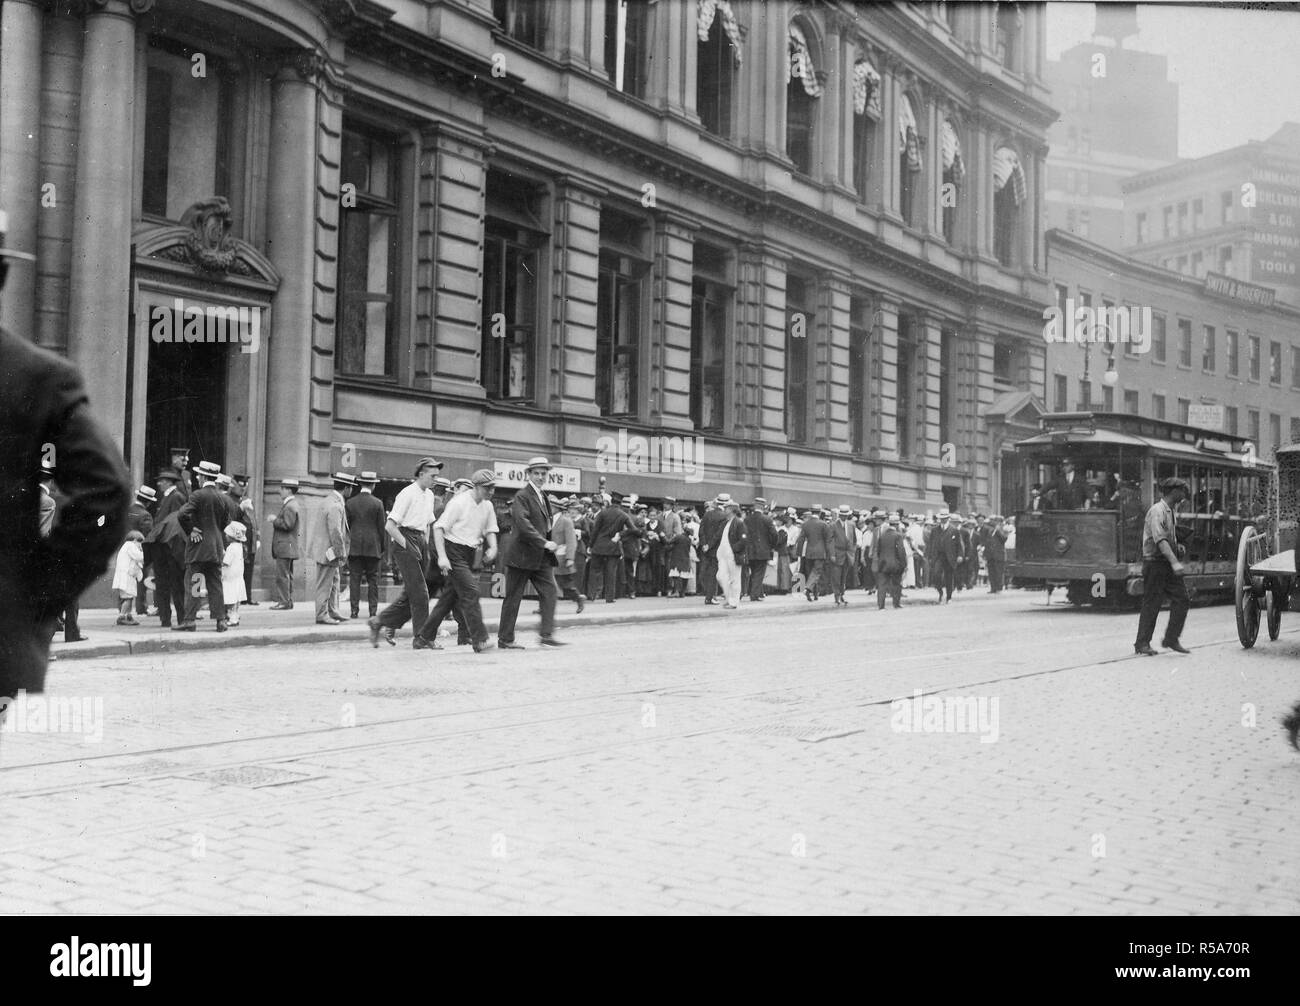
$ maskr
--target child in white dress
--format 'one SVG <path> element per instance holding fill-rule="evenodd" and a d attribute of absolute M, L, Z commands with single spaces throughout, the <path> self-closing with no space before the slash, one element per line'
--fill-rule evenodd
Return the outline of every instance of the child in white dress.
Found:
<path fill-rule="evenodd" d="M 243 524 L 232 522 L 224 530 L 225 537 L 230 541 L 225 551 L 222 567 L 222 589 L 226 610 L 226 618 L 230 626 L 237 626 L 239 622 L 239 603 L 248 600 L 244 579 L 244 543 L 246 539 L 246 530 Z"/>
<path fill-rule="evenodd" d="M 133 614 L 139 579 L 143 576 L 143 535 L 137 530 L 131 530 L 117 554 L 112 587 L 116 591 L 121 612 L 115 622 L 119 625 L 139 625 Z"/>

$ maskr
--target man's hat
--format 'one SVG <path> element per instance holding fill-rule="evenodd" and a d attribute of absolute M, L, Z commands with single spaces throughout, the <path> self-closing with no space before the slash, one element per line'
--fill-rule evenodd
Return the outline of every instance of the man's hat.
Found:
<path fill-rule="evenodd" d="M 454 488 L 455 483 L 453 481 L 442 476 L 436 476 L 433 481 L 433 485 L 438 488 L 449 489 Z M 468 484 L 472 484 L 467 481 L 469 480 L 457 480 Z"/>
<path fill-rule="evenodd" d="M 1030 488 L 1031 492 L 1034 491 L 1041 491 L 1041 483 L 1033 483 Z"/>
<path fill-rule="evenodd" d="M 349 473 L 343 472 L 336 472 L 332 477 L 333 483 L 356 487 L 357 483 L 357 479 Z"/>
<path fill-rule="evenodd" d="M 451 485 L 452 489 L 463 487 L 472 487 L 474 484 L 472 480 L 468 478 L 462 477 L 455 480 Z"/>
<path fill-rule="evenodd" d="M 624 502 L 630 506 L 635 505 L 639 498 L 638 494 L 632 493 L 626 495 L 624 498 Z"/>
<path fill-rule="evenodd" d="M 946 520 L 951 518 L 951 513 L 947 508 L 940 510 L 937 516 L 938 520 Z"/>
<path fill-rule="evenodd" d="M 1180 488 L 1185 492 L 1190 493 L 1190 489 L 1188 483 L 1183 479 L 1175 477 L 1169 477 L 1160 481 L 1159 488 L 1162 494 L 1166 494 L 1176 489 Z"/>
<path fill-rule="evenodd" d="M 280 486 L 297 490 L 300 486 L 300 483 L 298 479 L 290 477 L 291 478 L 285 478 L 280 480 Z"/>
<path fill-rule="evenodd" d="M 672 504 L 676 504 L 677 501 L 676 498 L 670 496 L 666 496 L 662 499 L 665 505 Z"/>
<path fill-rule="evenodd" d="M 141 486 L 137 491 L 136 498 L 150 502 L 156 502 L 157 496 L 155 489 L 148 486 Z"/>
<path fill-rule="evenodd" d="M 236 483 L 246 483 L 250 481 L 250 477 L 246 474 L 235 474 L 230 477 Z"/>
<path fill-rule="evenodd" d="M 165 468 L 159 471 L 155 478 L 155 481 L 164 480 L 168 480 L 178 484 L 180 477 L 178 473 L 175 469 Z"/>
<path fill-rule="evenodd" d="M 590 496 L 581 496 L 581 502 L 586 505 L 590 505 L 593 501 Z"/>
<path fill-rule="evenodd" d="M 583 500 L 578 497 L 574 496 L 568 498 L 564 505 L 566 509 L 570 509 L 581 508 L 584 504 Z"/>
<path fill-rule="evenodd" d="M 7 258 L 34 262 L 36 259 L 35 255 L 28 253 L 6 248 L 5 246 L 8 227 L 8 216 L 6 212 L 0 210 L 0 259 Z"/>
<path fill-rule="evenodd" d="M 838 506 L 836 511 L 839 516 L 852 516 L 853 510 L 849 504 L 845 503 Z"/>
<path fill-rule="evenodd" d="M 887 522 L 891 525 L 900 525 L 901 519 L 897 513 L 888 513 Z"/>
<path fill-rule="evenodd" d="M 719 506 L 727 506 L 732 504 L 732 499 L 729 493 L 719 493 L 713 502 Z"/>
<path fill-rule="evenodd" d="M 530 459 L 526 466 L 525 470 L 530 471 L 536 469 L 543 469 L 550 470 L 552 466 L 546 458 L 541 456 L 537 456 Z"/>
<path fill-rule="evenodd" d="M 377 473 L 372 471 L 362 471 L 357 478 L 358 483 L 369 485 L 377 485 L 379 480 Z"/>
<path fill-rule="evenodd" d="M 221 466 L 215 463 L 207 461 L 203 461 L 192 469 L 195 473 L 206 477 L 214 479 L 221 474 Z"/>
<path fill-rule="evenodd" d="M 767 507 L 767 499 L 760 497 L 755 497 L 752 505 L 756 507 Z"/>
<path fill-rule="evenodd" d="M 493 470 L 484 468 L 477 471 L 471 476 L 471 483 L 475 486 L 487 486 L 496 484 L 496 476 Z"/>
<path fill-rule="evenodd" d="M 798 513 L 795 507 L 791 506 L 786 509 L 786 515 L 790 517 L 797 517 Z"/>
<path fill-rule="evenodd" d="M 229 474 L 221 473 L 215 476 L 216 483 L 229 488 L 232 484 L 232 478 Z"/>
<path fill-rule="evenodd" d="M 423 457 L 418 462 L 415 468 L 413 477 L 418 477 L 423 469 L 427 467 L 433 467 L 439 469 L 443 469 L 443 463 L 432 457 Z"/>

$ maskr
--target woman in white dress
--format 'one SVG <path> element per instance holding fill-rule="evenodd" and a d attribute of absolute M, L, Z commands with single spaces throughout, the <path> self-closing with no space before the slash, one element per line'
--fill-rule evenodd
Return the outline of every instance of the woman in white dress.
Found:
<path fill-rule="evenodd" d="M 902 579 L 902 589 L 916 588 L 915 573 L 915 563 L 914 558 L 916 550 L 911 538 L 905 531 L 902 537 L 907 559 Z"/>
<path fill-rule="evenodd" d="M 725 599 L 724 608 L 738 609 L 741 589 L 741 581 L 740 568 L 730 540 L 733 526 L 739 519 L 739 504 L 729 499 L 724 504 L 729 518 L 723 528 L 717 554 L 718 562 L 717 580 Z"/>

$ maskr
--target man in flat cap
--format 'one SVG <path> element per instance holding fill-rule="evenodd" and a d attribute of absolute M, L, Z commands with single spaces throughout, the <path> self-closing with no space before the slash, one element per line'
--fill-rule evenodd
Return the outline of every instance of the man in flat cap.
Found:
<path fill-rule="evenodd" d="M 431 457 L 424 457 L 417 462 L 411 483 L 399 492 L 384 528 L 395 545 L 394 558 L 402 577 L 403 589 L 398 598 L 377 615 L 368 620 L 372 645 L 377 646 L 381 631 L 390 645 L 395 645 L 395 632 L 409 619 L 416 637 L 413 641 L 414 648 L 423 648 L 417 635 L 428 617 L 429 598 L 425 572 L 430 558 L 427 538 L 429 525 L 434 522 L 435 497 L 431 487 L 443 464 Z"/>
<path fill-rule="evenodd" d="M 1180 478 L 1166 478 L 1158 485 L 1163 496 L 1147 510 L 1142 538 L 1143 572 L 1143 598 L 1138 631 L 1134 646 L 1136 654 L 1151 656 L 1159 653 L 1150 646 L 1160 609 L 1166 596 L 1170 601 L 1170 614 L 1162 645 L 1178 653 L 1188 653 L 1179 640 L 1191 604 L 1183 581 L 1184 570 L 1177 542 L 1175 514 L 1177 507 L 1190 496 L 1188 484 Z"/>

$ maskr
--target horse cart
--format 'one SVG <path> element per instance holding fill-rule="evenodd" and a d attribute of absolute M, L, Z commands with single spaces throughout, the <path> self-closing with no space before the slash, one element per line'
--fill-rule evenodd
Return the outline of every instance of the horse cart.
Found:
<path fill-rule="evenodd" d="M 1238 544 L 1234 595 L 1238 636 L 1243 648 L 1253 648 L 1258 635 L 1261 617 L 1265 617 L 1270 641 L 1279 638 L 1282 611 L 1300 609 L 1300 576 L 1297 567 L 1297 518 L 1300 513 L 1300 447 L 1299 443 L 1277 449 L 1277 466 L 1267 487 L 1264 513 L 1260 521 L 1243 527 Z"/>

